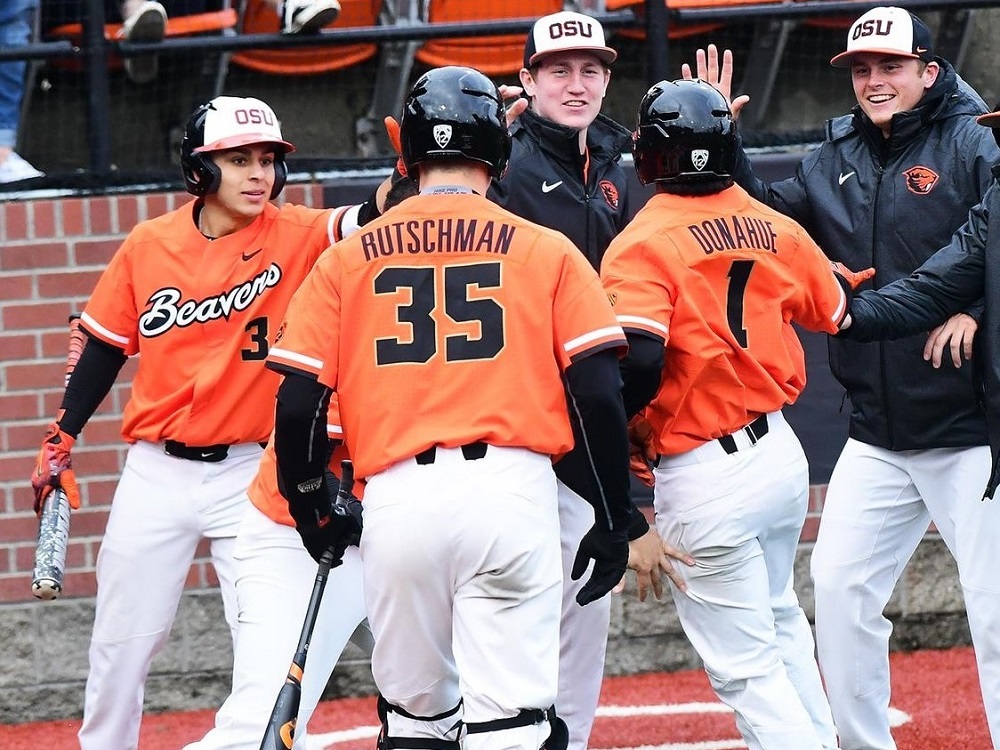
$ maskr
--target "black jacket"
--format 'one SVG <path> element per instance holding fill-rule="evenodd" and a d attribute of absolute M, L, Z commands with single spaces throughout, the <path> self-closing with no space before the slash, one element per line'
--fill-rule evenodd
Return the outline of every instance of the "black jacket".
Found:
<path fill-rule="evenodd" d="M 989 129 L 977 125 L 973 116 L 988 111 L 984 103 L 945 60 L 938 58 L 942 73 L 915 109 L 894 116 L 889 140 L 855 107 L 852 113 L 827 122 L 827 140 L 804 158 L 794 177 L 768 186 L 754 177 L 743 149 L 735 178 L 754 196 L 802 223 L 828 256 L 856 270 L 874 266 L 876 288 L 906 276 L 945 244 L 965 219 L 969 209 L 981 200 L 992 180 L 990 169 L 1000 153 Z M 985 421 L 976 400 L 972 367 L 934 369 L 921 356 L 927 338 L 923 333 L 896 341 L 872 343 L 830 338 L 830 367 L 851 400 L 850 436 L 860 441 L 893 450 L 982 445 L 987 441 Z M 983 309 L 978 303 L 965 310 L 978 319 Z"/>
<path fill-rule="evenodd" d="M 601 114 L 588 128 L 587 141 L 590 163 L 584 185 L 584 159 L 579 152 L 577 130 L 559 125 L 528 110 L 512 124 L 513 147 L 509 167 L 502 181 L 493 183 L 488 196 L 519 216 L 563 233 L 580 249 L 596 269 L 612 239 L 621 231 L 630 216 L 628 202 L 628 179 L 619 162 L 622 151 L 630 141 L 630 131 Z"/>
<path fill-rule="evenodd" d="M 983 202 L 972 209 L 965 224 L 953 236 L 950 243 L 930 258 L 909 277 L 895 282 L 875 292 L 867 291 L 855 297 L 851 307 L 852 327 L 839 335 L 865 341 L 902 336 L 933 327 L 984 294 L 985 309 L 974 352 L 976 369 L 981 373 L 985 391 L 986 413 L 993 456 L 993 469 L 985 495 L 992 497 L 1000 480 L 1000 255 L 995 251 L 1000 244 L 1000 189 L 995 182 Z M 986 252 L 992 245 L 994 252 Z"/>

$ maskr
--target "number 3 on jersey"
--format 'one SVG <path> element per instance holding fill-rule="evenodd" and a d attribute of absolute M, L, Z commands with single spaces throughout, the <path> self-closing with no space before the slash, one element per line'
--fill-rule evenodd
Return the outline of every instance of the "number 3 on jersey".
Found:
<path fill-rule="evenodd" d="M 410 330 L 409 336 L 376 339 L 376 364 L 380 366 L 404 363 L 427 363 L 438 351 L 438 334 L 434 311 L 441 308 L 447 318 L 457 324 L 478 323 L 479 337 L 464 333 L 444 336 L 444 355 L 447 362 L 494 358 L 504 347 L 504 309 L 496 300 L 487 296 L 470 297 L 470 290 L 501 289 L 501 273 L 500 262 L 447 265 L 439 270 L 434 267 L 386 267 L 374 279 L 375 295 L 400 295 L 407 300 L 396 305 L 397 322 Z"/>

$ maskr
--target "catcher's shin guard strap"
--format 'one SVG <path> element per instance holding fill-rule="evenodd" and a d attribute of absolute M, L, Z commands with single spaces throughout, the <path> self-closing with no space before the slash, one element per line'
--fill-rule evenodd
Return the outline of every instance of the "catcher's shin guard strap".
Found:
<path fill-rule="evenodd" d="M 483 722 L 472 722 L 466 724 L 466 732 L 470 734 L 499 731 L 549 722 L 550 726 L 550 734 L 542 746 L 541 750 L 567 750 L 568 744 L 568 729 L 564 721 L 556 715 L 555 706 L 545 710 L 539 709 L 522 709 L 516 716 Z"/>
<path fill-rule="evenodd" d="M 459 713 L 462 706 L 461 701 L 453 708 L 439 714 L 427 717 L 414 715 L 389 702 L 379 695 L 377 701 L 377 712 L 382 725 L 377 742 L 377 750 L 462 750 L 459 739 L 451 740 L 443 738 L 389 736 L 389 714 L 393 713 L 406 720 L 430 724 L 444 721 Z M 447 733 L 460 734 L 461 719 L 455 719 Z"/>

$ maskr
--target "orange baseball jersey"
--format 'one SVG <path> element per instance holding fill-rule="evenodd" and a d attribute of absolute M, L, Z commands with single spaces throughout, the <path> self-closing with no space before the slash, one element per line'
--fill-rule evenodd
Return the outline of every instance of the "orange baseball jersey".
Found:
<path fill-rule="evenodd" d="M 694 198 L 657 193 L 612 243 L 602 263 L 601 277 L 622 328 L 662 340 L 666 347 L 664 370 L 659 390 L 645 412 L 656 433 L 659 453 L 676 454 L 741 428 L 760 414 L 773 411 L 795 401 L 807 381 L 802 346 L 791 324 L 795 322 L 808 329 L 835 333 L 847 309 L 846 295 L 821 250 L 798 224 L 755 200 L 736 185 L 714 196 Z"/>
<path fill-rule="evenodd" d="M 122 433 L 127 442 L 177 440 L 193 446 L 267 441 L 273 426 L 274 398 L 279 378 L 263 366 L 290 297 L 324 249 L 334 240 L 334 211 L 268 204 L 262 214 L 246 228 L 211 241 L 198 232 L 193 216 L 195 200 L 176 210 L 136 226 L 124 241 L 99 280 L 80 321 L 89 334 L 132 355 L 141 355 L 123 418 Z"/>
<path fill-rule="evenodd" d="M 434 445 L 453 447 L 479 440 L 495 445 L 518 446 L 554 456 L 573 446 L 561 373 L 575 360 L 606 348 L 623 347 L 626 343 L 595 272 L 565 236 L 526 221 L 473 193 L 421 195 L 410 198 L 324 255 L 294 297 L 269 361 L 273 368 L 314 376 L 337 392 L 345 438 L 359 477 L 366 477 Z"/>

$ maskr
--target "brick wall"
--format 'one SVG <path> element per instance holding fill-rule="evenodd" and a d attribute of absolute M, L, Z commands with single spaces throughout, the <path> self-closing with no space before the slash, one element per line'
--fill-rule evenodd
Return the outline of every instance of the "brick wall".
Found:
<path fill-rule="evenodd" d="M 0 724 L 81 716 L 95 588 L 94 568 L 111 498 L 125 454 L 119 430 L 121 409 L 128 396 L 134 362 L 127 364 L 112 392 L 85 429 L 73 453 L 82 491 L 82 509 L 73 513 L 64 596 L 56 602 L 38 602 L 29 592 L 37 525 L 28 478 L 45 425 L 53 418 L 61 397 L 69 313 L 81 310 L 101 270 L 133 224 L 181 206 L 189 195 L 165 194 L 9 202 L 0 204 L 0 438 L 0 639 L 5 669 L 0 670 Z M 147 711 L 218 707 L 228 692 L 232 650 L 206 549 L 199 550 L 187 582 L 187 587 L 168 646 L 154 663 L 146 686 Z M 954 564 L 940 540 L 932 535 L 922 544 L 887 609 L 896 626 L 894 647 L 945 646 L 970 642 Z M 611 674 L 696 667 L 699 661 L 681 633 L 671 601 L 640 605 L 628 592 L 614 601 L 607 670 Z M 368 694 L 374 689 L 365 655 L 351 646 L 331 678 L 327 695 Z M 813 610 L 807 565 L 826 488 L 814 486 L 797 569 L 797 589 L 808 614 Z M 285 200 L 312 206 L 323 206 L 323 192 L 319 185 L 286 187 Z"/>

